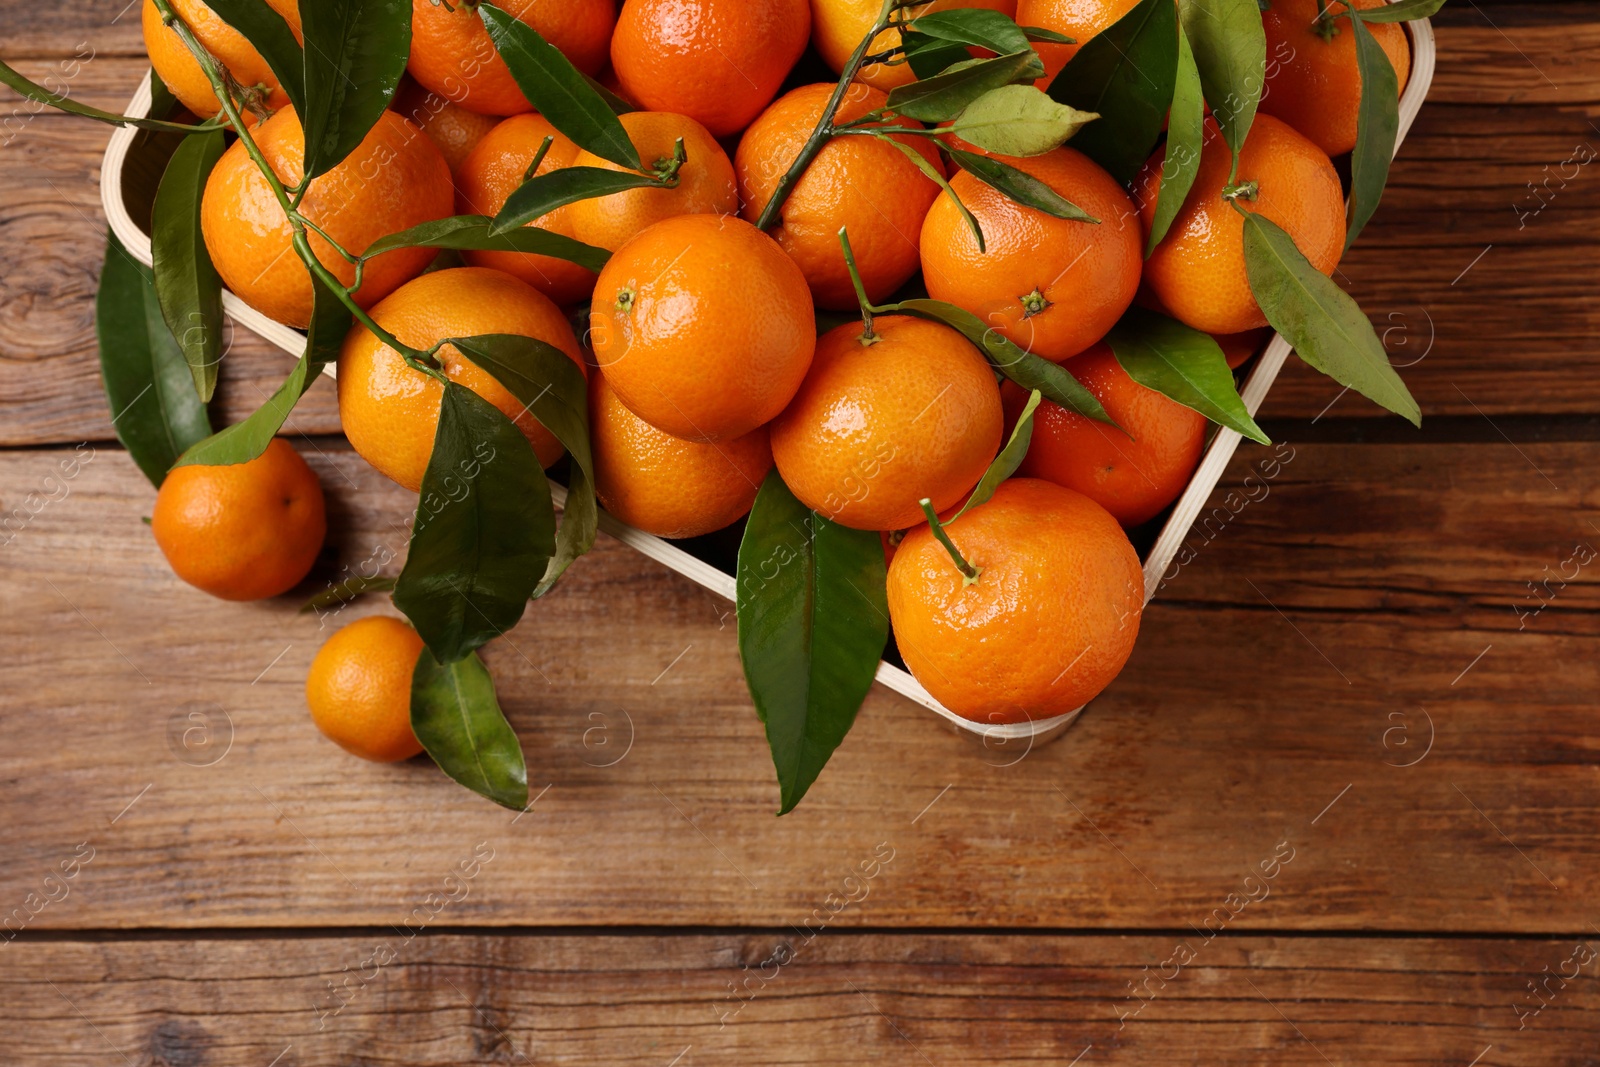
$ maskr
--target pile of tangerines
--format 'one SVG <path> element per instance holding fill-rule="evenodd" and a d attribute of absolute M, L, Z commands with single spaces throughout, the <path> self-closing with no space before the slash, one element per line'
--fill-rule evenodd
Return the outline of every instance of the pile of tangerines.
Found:
<path fill-rule="evenodd" d="M 527 224 L 610 253 L 602 270 L 543 253 L 477 249 L 440 265 L 436 248 L 396 248 L 356 267 L 328 242 L 359 254 L 382 237 L 454 215 L 496 216 L 524 183 L 568 168 L 627 169 L 577 144 L 530 105 L 472 4 L 414 0 L 408 79 L 359 148 L 302 192 L 313 249 L 384 331 L 417 350 L 449 338 L 512 333 L 554 345 L 586 375 L 595 487 L 602 507 L 630 526 L 673 540 L 710 534 L 745 518 L 772 473 L 818 519 L 882 536 L 893 636 L 910 671 L 947 708 L 977 722 L 1015 722 L 1070 713 L 1103 691 L 1131 655 L 1146 592 L 1129 531 L 1158 518 L 1188 484 L 1211 428 L 1206 415 L 1131 377 L 1104 339 L 1133 307 L 1155 312 L 1216 338 L 1232 369 L 1245 363 L 1271 333 L 1247 276 L 1241 206 L 1274 220 L 1322 275 L 1332 274 L 1346 245 L 1346 205 L 1334 158 L 1354 147 L 1361 85 L 1352 33 L 1329 28 L 1327 0 L 1271 0 L 1261 15 L 1274 63 L 1238 159 L 1209 116 L 1191 193 L 1146 255 L 1165 171 L 1162 147 L 1127 184 L 1061 139 L 1031 155 L 1004 155 L 958 123 L 943 129 L 892 110 L 889 94 L 917 80 L 892 27 L 868 43 L 851 82 L 797 84 L 792 70 L 846 70 L 884 6 L 880 0 L 523 0 L 502 5 L 629 109 L 618 117 L 646 170 L 664 180 L 565 203 Z M 250 464 L 177 467 L 160 488 L 153 533 L 179 576 L 204 590 L 236 600 L 281 595 L 307 576 L 326 525 L 316 476 L 281 438 Z M 424 643 L 403 621 L 379 617 L 352 624 L 328 641 L 312 668 L 307 691 L 316 724 L 337 743 L 368 759 L 401 760 L 422 751 L 409 723 L 412 671 Z M 278 200 L 242 143 L 234 141 L 204 184 L 203 242 L 225 285 L 249 306 L 296 328 L 312 324 L 314 289 Z M 359 323 L 337 357 L 342 426 L 356 452 L 413 492 L 424 484 L 444 387 Z M 895 8 L 897 28 L 946 9 L 986 9 L 1013 18 L 1034 43 L 1045 73 L 1022 83 L 1046 91 L 1079 50 L 1136 8 L 1136 0 L 941 0 Z M 238 84 L 263 90 L 253 141 L 286 186 L 298 185 L 305 152 L 303 125 L 256 50 L 200 0 L 170 4 Z M 969 331 L 895 302 L 923 296 L 973 315 L 991 335 L 1066 370 L 1104 409 L 1102 418 L 1019 385 Z M 156 74 L 197 117 L 219 113 L 212 84 L 152 0 L 144 0 L 144 34 Z M 510 390 L 450 345 L 437 351 L 444 373 L 512 418 L 547 468 L 565 449 Z M 1401 26 L 1370 25 L 1404 86 L 1411 56 Z M 970 161 L 996 160 L 1036 192 L 1026 204 Z M 267 0 L 299 35 L 295 0 Z M 830 109 L 836 137 L 808 146 Z M 1042 197 L 1078 213 L 1030 207 Z M 995 54 L 972 46 L 959 61 Z"/>

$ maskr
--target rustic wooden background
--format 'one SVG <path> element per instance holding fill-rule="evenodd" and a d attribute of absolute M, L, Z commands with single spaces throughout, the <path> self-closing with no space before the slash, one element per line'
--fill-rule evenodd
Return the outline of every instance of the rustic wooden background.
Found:
<path fill-rule="evenodd" d="M 353 761 L 318 736 L 303 710 L 302 677 L 325 632 L 294 604 L 222 605 L 175 581 L 142 524 L 154 494 L 113 441 L 98 380 L 91 308 L 105 232 L 96 188 L 107 129 L 3 99 L 0 116 L 0 512 L 55 497 L 0 542 L 0 914 L 30 914 L 22 933 L 0 943 L 0 1007 L 6 1063 L 159 1065 L 928 1063 L 1569 1065 L 1599 1063 L 1600 592 L 1590 560 L 1600 542 L 1600 167 L 1600 87 L 1600 6 L 1455 0 L 1436 21 L 1441 61 L 1431 98 L 1402 152 L 1384 205 L 1342 275 L 1378 323 L 1428 417 L 1420 434 L 1297 366 L 1284 374 L 1264 412 L 1287 459 L 1265 498 L 1190 540 L 1196 554 L 1157 599 L 1128 672 L 1060 743 L 1032 752 L 975 746 L 881 689 L 808 802 L 781 822 L 759 728 L 742 688 L 728 604 L 608 540 L 491 656 L 510 715 L 526 743 L 537 804 L 518 820 L 466 794 L 422 762 L 382 769 Z M 37 79 L 76 61 L 75 98 L 118 109 L 144 69 L 136 3 L 0 1 L 0 54 Z M 329 490 L 335 534 L 321 576 L 402 545 L 409 500 L 347 450 L 327 386 L 314 389 L 291 427 Z M 222 419 L 256 406 L 288 369 L 283 355 L 239 330 L 224 366 Z M 1218 501 L 1268 453 L 1247 446 L 1224 478 Z M 80 473 L 61 490 L 50 475 L 75 455 Z"/>

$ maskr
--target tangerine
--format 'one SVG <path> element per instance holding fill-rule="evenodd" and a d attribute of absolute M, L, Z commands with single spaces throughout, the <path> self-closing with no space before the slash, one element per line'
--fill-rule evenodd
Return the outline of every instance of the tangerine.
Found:
<path fill-rule="evenodd" d="M 434 142 L 454 174 L 458 173 L 461 165 L 475 146 L 496 126 L 499 120 L 495 117 L 473 112 L 427 90 L 411 79 L 406 79 L 396 97 L 393 109 L 408 119 Z"/>
<path fill-rule="evenodd" d="M 1075 39 L 1073 44 L 1038 42 L 1033 46 L 1044 63 L 1047 74 L 1035 84 L 1045 90 L 1082 46 L 1099 33 L 1109 28 L 1137 6 L 1138 0 L 1017 0 L 1016 18 L 1020 25 L 1048 29 Z"/>
<path fill-rule="evenodd" d="M 879 0 L 811 0 L 814 44 L 825 62 L 837 73 L 842 71 L 860 42 L 874 26 L 882 6 Z M 903 16 L 908 21 L 925 14 L 956 8 L 976 8 L 997 11 L 1008 16 L 1017 14 L 1018 0 L 932 0 L 907 9 Z M 907 64 L 877 64 L 864 65 L 855 79 L 886 92 L 915 80 L 915 74 Z M 878 54 L 901 45 L 900 29 L 888 29 L 875 36 L 867 54 Z"/>
<path fill-rule="evenodd" d="M 328 639 L 313 660 L 306 682 L 307 701 L 314 723 L 323 734 L 350 753 L 367 760 L 389 763 L 412 758 L 424 750 L 412 729 L 410 717 L 412 678 L 425 643 L 412 627 L 398 619 L 374 615 L 346 625 Z"/>
<path fill-rule="evenodd" d="M 199 41 L 239 85 L 247 89 L 259 86 L 266 90 L 264 106 L 275 110 L 289 103 L 269 65 L 249 41 L 201 0 L 169 0 L 172 8 Z M 176 98 L 195 115 L 207 119 L 222 111 L 212 85 L 176 30 L 167 25 L 153 0 L 144 0 L 141 16 L 143 38 L 152 67 Z M 269 6 L 286 21 L 297 39 L 302 37 L 297 0 L 268 0 Z"/>

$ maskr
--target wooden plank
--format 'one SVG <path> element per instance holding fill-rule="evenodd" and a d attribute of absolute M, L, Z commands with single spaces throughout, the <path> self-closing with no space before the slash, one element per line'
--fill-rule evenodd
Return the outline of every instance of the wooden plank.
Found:
<path fill-rule="evenodd" d="M 942 731 L 933 715 L 880 689 L 800 812 L 777 821 L 771 767 L 742 683 L 728 604 L 608 540 L 490 656 L 510 716 L 527 748 L 538 805 L 518 821 L 445 781 L 424 761 L 382 768 L 356 762 L 316 735 L 303 709 L 302 677 L 325 632 L 293 604 L 223 605 L 173 579 L 140 521 L 153 496 L 123 455 L 103 449 L 46 504 L 63 450 L 0 455 L 0 500 L 39 511 L 0 552 L 0 632 L 9 657 L 0 708 L 9 741 L 0 751 L 0 900 L 21 901 L 80 842 L 99 850 L 71 899 L 29 918 L 29 929 L 396 923 L 413 904 L 416 874 L 431 878 L 479 840 L 509 841 L 498 888 L 451 909 L 449 924 L 779 924 L 792 921 L 886 839 L 901 855 L 881 894 L 840 923 L 1131 928 L 1198 924 L 1285 840 L 1299 853 L 1268 902 L 1239 916 L 1239 928 L 1572 932 L 1595 920 L 1585 888 L 1600 874 L 1600 785 L 1589 718 L 1600 673 L 1591 652 L 1600 617 L 1591 564 L 1526 623 L 1528 585 L 1600 536 L 1588 527 L 1583 476 L 1600 458 L 1597 443 L 1505 447 L 1299 445 L 1268 484 L 1269 494 L 1220 526 L 1151 609 L 1129 670 L 1060 743 L 1034 751 L 982 747 Z M 311 456 L 329 489 L 336 540 L 321 578 L 401 552 L 411 499 L 346 451 Z M 1251 471 L 1249 453 L 1227 474 L 1219 501 Z"/>
<path fill-rule="evenodd" d="M 1406 940 L 1240 937 L 1201 943 L 1190 933 L 1132 937 L 859 935 L 798 929 L 693 936 L 415 937 L 404 929 L 340 938 L 11 944 L 0 948 L 0 986 L 9 1009 L 8 1061 L 23 1067 L 108 1063 L 293 1065 L 515 1063 L 606 1065 L 864 1063 L 1307 1065 L 1334 1063 L 1565 1067 L 1591 1063 L 1600 1034 L 1600 994 L 1594 977 L 1600 940 L 1587 933 L 1554 940 Z M 1527 990 L 1552 975 L 1542 1002 Z M 1179 944 L 1190 945 L 1187 965 L 1175 962 Z"/>

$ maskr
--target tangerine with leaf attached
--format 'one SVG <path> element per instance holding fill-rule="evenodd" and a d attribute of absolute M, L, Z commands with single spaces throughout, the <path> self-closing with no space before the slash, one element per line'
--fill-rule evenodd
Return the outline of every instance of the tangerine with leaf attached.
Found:
<path fill-rule="evenodd" d="M 312 719 L 322 733 L 345 750 L 364 759 L 386 763 L 403 761 L 424 751 L 412 729 L 410 717 L 412 678 L 425 644 L 413 628 L 399 619 L 374 615 L 346 625 L 328 639 L 313 660 L 306 682 L 306 696 Z"/>

